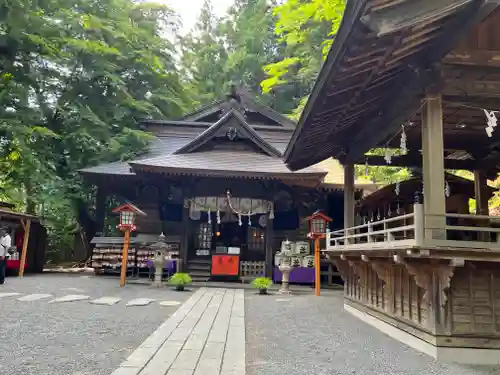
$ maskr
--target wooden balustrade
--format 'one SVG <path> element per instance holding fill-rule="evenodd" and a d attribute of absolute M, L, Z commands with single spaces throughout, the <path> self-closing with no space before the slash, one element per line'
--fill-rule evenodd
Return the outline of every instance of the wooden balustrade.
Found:
<path fill-rule="evenodd" d="M 415 204 L 413 212 L 376 221 L 328 233 L 326 247 L 326 252 L 339 251 L 395 249 L 406 249 L 426 247 L 437 247 L 500 250 L 500 218 L 486 215 L 472 215 L 447 213 L 443 215 L 425 214 L 422 204 Z M 436 227 L 429 224 L 437 221 L 425 219 L 440 217 L 444 218 L 442 227 Z M 445 234 L 441 237 L 433 236 L 433 231 L 440 231 Z M 450 223 L 454 219 L 458 223 Z M 497 228 L 491 225 L 497 223 Z"/>

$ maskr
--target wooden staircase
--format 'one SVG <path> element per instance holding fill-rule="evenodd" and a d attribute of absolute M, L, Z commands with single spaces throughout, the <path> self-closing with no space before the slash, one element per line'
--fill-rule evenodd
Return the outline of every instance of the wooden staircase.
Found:
<path fill-rule="evenodd" d="M 194 282 L 205 282 L 209 280 L 211 273 L 211 259 L 192 259 L 188 261 L 188 272 Z"/>

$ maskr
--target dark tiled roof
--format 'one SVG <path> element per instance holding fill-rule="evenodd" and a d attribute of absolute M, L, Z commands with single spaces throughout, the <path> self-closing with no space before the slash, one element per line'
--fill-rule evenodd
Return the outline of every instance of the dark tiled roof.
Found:
<path fill-rule="evenodd" d="M 242 151 L 222 150 L 218 151 L 197 152 L 188 154 L 170 155 L 163 155 L 144 160 L 130 162 L 130 165 L 136 170 L 155 170 L 162 169 L 169 172 L 174 172 L 177 170 L 184 170 L 190 173 L 201 173 L 213 175 L 219 173 L 229 172 L 240 175 L 271 175 L 277 177 L 283 177 L 284 175 L 297 176 L 315 176 L 322 177 L 327 174 L 327 170 L 311 167 L 295 172 L 290 171 L 281 158 L 273 157 L 248 151 Z"/>

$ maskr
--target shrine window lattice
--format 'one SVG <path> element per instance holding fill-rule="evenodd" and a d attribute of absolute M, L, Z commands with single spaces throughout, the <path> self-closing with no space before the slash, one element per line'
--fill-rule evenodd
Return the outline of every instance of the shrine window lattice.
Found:
<path fill-rule="evenodd" d="M 199 228 L 198 226 L 197 243 L 197 248 L 200 249 L 209 249 L 211 248 L 212 236 L 212 229 L 210 224 L 206 223 L 200 223 Z"/>

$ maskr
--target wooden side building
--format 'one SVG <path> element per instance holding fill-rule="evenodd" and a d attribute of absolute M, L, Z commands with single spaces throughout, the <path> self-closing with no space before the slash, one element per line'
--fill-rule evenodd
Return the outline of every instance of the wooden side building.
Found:
<path fill-rule="evenodd" d="M 475 364 L 500 364 L 500 233 L 498 217 L 488 216 L 488 178 L 496 178 L 500 165 L 500 133 L 496 127 L 500 110 L 500 1 L 468 0 L 402 0 L 348 0 L 341 26 L 285 155 L 287 165 L 295 171 L 331 157 L 339 159 L 345 167 L 344 229 L 330 234 L 325 252 L 339 268 L 345 280 L 345 309 L 397 339 L 440 360 Z M 422 168 L 423 186 L 415 189 L 412 211 L 356 226 L 353 186 L 353 164 L 402 166 Z M 445 169 L 473 170 L 475 177 L 476 214 L 450 212 L 447 206 Z M 384 157 L 368 154 L 374 148 L 386 149 Z M 471 234 L 457 237 L 456 232 Z"/>

